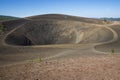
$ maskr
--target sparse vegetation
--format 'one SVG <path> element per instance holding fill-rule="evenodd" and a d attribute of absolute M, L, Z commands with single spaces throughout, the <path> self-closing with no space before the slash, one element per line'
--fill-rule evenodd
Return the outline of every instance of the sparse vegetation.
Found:
<path fill-rule="evenodd" d="M 120 74 L 119 63 L 120 59 L 116 52 L 118 52 L 119 46 L 119 39 L 120 34 L 119 29 L 120 29 L 119 24 L 115 22 L 116 23 L 107 24 L 107 20 L 102 20 L 101 19 L 102 23 L 97 25 L 97 21 L 93 24 L 94 23 L 89 23 L 82 18 L 81 17 L 81 21 L 66 21 L 69 17 L 68 16 L 66 20 L 48 19 L 33 20 L 29 20 L 25 22 L 24 23 L 25 19 L 15 21 L 11 21 L 3 22 L 0 26 L 0 31 L 5 33 L 0 36 L 1 43 L 0 44 L 0 58 L 2 58 L 0 64 L 0 80 L 10 80 L 8 79 L 14 80 L 18 79 L 22 80 L 26 79 L 31 80 L 38 80 L 38 79 L 42 80 L 47 80 L 52 79 L 50 80 L 59 79 L 76 79 L 80 80 L 81 78 L 84 79 L 94 80 L 96 79 L 105 80 L 116 79 L 120 79 Z M 7 65 L 10 64 L 9 66 L 5 66 L 1 67 L 3 65 Z M 115 40 L 117 41 L 115 42 L 111 42 Z M 108 53 L 109 54 L 104 54 L 104 53 Z M 20 63 L 23 62 L 22 64 Z"/>
<path fill-rule="evenodd" d="M 104 23 L 105 22 L 108 20 L 104 19 Z"/>
<path fill-rule="evenodd" d="M 38 61 L 39 62 L 41 62 L 41 58 L 39 56 Z"/>
<path fill-rule="evenodd" d="M 114 48 L 112 49 L 111 50 L 111 54 L 114 54 L 115 52 Z"/>
<path fill-rule="evenodd" d="M 4 21 L 15 20 L 19 19 L 20 18 L 10 16 L 6 16 L 0 15 L 0 22 Z"/>
<path fill-rule="evenodd" d="M 104 20 L 103 18 L 104 23 L 108 24 L 110 22 L 108 20 L 104 18 Z"/>
<path fill-rule="evenodd" d="M 2 34 L 4 30 L 4 27 L 1 23 L 0 25 L 0 34 Z"/>
<path fill-rule="evenodd" d="M 33 58 L 32 60 L 31 58 L 30 62 L 34 62 Z"/>
<path fill-rule="evenodd" d="M 39 63 L 43 60 L 39 57 L 36 59 L 31 59 L 30 62 L 39 62 Z"/>
<path fill-rule="evenodd" d="M 120 21 L 120 18 L 99 18 L 103 20 L 105 19 L 111 21 Z"/>

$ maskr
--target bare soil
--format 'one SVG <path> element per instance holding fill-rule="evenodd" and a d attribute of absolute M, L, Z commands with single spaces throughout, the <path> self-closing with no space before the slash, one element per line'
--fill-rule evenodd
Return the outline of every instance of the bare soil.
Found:
<path fill-rule="evenodd" d="M 42 15 L 44 16 L 29 17 L 22 19 L 13 21 L 9 21 L 4 23 L 6 30 L 4 34 L 0 36 L 0 80 L 120 80 L 120 26 L 120 22 L 113 22 L 105 23 L 104 21 L 100 20 L 93 19 L 72 17 L 64 15 Z M 111 54 L 111 49 L 113 49 L 115 54 Z M 42 60 L 43 61 L 39 61 L 39 60 L 35 58 L 41 58 Z M 52 45 L 53 43 L 57 45 Z M 33 61 L 31 60 L 36 59 Z"/>
<path fill-rule="evenodd" d="M 98 56 L 86 57 L 72 58 L 60 60 L 54 60 L 39 62 L 38 61 L 30 62 L 21 63 L 17 64 L 4 66 L 0 67 L 0 80 L 120 80 L 120 55 L 108 55 L 104 56 Z"/>

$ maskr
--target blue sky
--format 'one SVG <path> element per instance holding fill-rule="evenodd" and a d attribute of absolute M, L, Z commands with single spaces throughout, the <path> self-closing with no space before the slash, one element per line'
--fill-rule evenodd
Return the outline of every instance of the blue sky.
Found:
<path fill-rule="evenodd" d="M 95 18 L 104 17 L 120 17 L 120 0 L 0 0 L 0 15 L 7 15 L 19 17 L 23 17 L 35 15 L 46 14 L 57 13 L 61 14 L 65 14 L 77 16 L 88 17 L 97 17 Z"/>

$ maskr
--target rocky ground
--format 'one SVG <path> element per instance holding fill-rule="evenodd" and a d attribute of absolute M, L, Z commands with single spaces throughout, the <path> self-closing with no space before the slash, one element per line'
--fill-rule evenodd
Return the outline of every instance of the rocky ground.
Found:
<path fill-rule="evenodd" d="M 38 61 L 28 62 L 11 65 L 8 65 L 0 67 L 0 80 L 119 80 L 120 78 L 120 60 L 119 55 L 107 55 L 105 56 L 98 56 L 86 57 L 74 58 L 59 60 L 53 60 L 40 62 Z"/>
<path fill-rule="evenodd" d="M 75 17 L 64 15 L 41 15 L 39 16 L 27 17 L 27 18 L 4 22 L 2 24 L 4 25 L 5 29 L 5 30 L 4 34 L 0 35 L 0 80 L 120 80 L 120 26 L 120 22 L 114 21 L 107 21 L 95 19 L 85 18 L 79 17 Z"/>

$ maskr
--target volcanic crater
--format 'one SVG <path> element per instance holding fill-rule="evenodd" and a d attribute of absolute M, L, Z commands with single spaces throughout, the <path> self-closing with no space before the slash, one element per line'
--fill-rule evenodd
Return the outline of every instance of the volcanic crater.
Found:
<path fill-rule="evenodd" d="M 25 18 L 29 21 L 24 22 L 22 25 L 18 25 L 20 26 L 15 28 L 10 32 L 8 33 L 5 39 L 5 42 L 10 45 L 24 46 L 41 45 L 58 44 L 78 44 L 85 43 L 83 44 L 92 43 L 98 43 L 108 41 L 112 39 L 114 37 L 110 35 L 113 35 L 111 31 L 105 28 L 106 27 L 97 26 L 98 22 L 100 22 L 102 24 L 105 22 L 98 20 L 99 21 L 94 24 L 90 24 L 92 23 L 92 20 L 86 19 L 83 18 L 84 21 L 80 21 L 82 20 L 81 18 L 73 17 L 74 16 L 60 15 L 44 15 L 39 18 L 35 16 L 36 17 L 29 17 Z M 94 22 L 94 19 L 93 20 Z"/>

